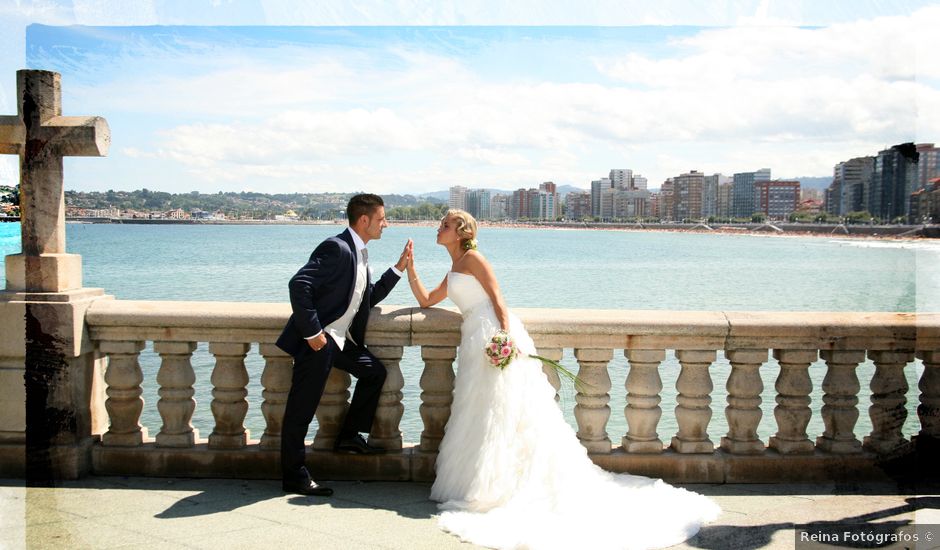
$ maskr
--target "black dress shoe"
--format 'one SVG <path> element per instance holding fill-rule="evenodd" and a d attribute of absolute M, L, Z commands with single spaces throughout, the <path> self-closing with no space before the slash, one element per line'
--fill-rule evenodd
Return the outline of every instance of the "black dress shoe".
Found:
<path fill-rule="evenodd" d="M 338 439 L 334 447 L 334 451 L 342 453 L 350 454 L 373 455 L 386 453 L 385 449 L 373 446 L 367 443 L 365 439 L 359 434 L 354 435 L 356 436 Z"/>
<path fill-rule="evenodd" d="M 311 480 L 307 480 L 302 482 L 282 482 L 282 487 L 285 492 L 290 493 L 308 496 L 320 496 L 327 497 L 333 495 L 333 490 L 328 487 L 321 486 Z"/>

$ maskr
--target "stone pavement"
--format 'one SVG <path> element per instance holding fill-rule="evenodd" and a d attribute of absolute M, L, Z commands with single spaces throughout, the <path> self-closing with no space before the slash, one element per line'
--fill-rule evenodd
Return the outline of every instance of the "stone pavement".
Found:
<path fill-rule="evenodd" d="M 282 494 L 278 482 L 261 480 L 181 479 L 125 477 L 89 477 L 82 480 L 63 482 L 57 488 L 25 488 L 20 480 L 0 480 L 0 548 L 226 548 L 423 549 L 474 548 L 435 528 L 435 505 L 428 501 L 429 484 L 397 482 L 332 482 L 337 494 L 328 499 Z M 940 524 L 940 483 L 907 484 L 880 483 L 870 484 L 684 485 L 714 498 L 725 510 L 717 522 L 704 528 L 698 536 L 675 548 L 753 549 L 758 548 L 794 548 L 794 526 L 815 522 L 864 523 L 881 522 Z M 613 529 L 617 526 L 589 526 Z"/>

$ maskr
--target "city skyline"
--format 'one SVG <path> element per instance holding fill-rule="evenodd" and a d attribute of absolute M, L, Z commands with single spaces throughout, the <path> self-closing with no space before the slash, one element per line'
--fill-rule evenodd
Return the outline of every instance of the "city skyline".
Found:
<path fill-rule="evenodd" d="M 742 22 L 732 26 L 510 27 L 117 27 L 29 26 L 24 33 L 26 66 L 62 72 L 64 115 L 104 115 L 111 125 L 114 141 L 108 161 L 68 160 L 67 188 L 81 190 L 156 188 L 174 192 L 199 191 L 322 192 L 358 189 L 382 193 L 427 193 L 457 185 L 510 191 L 548 181 L 587 189 L 610 166 L 628 166 L 648 179 L 648 188 L 655 191 L 668 178 L 690 171 L 729 174 L 770 166 L 783 178 L 831 176 L 834 164 L 896 143 L 933 141 L 940 132 L 940 63 L 926 52 L 927 30 L 940 20 L 940 8 L 899 1 L 896 15 L 859 8 L 860 20 L 841 12 L 841 19 L 816 28 L 785 21 Z M 9 93 L 13 73 L 2 78 L 0 102 L 5 114 L 15 112 Z M 7 157 L 0 166 L 0 183 L 15 183 L 16 159 Z"/>

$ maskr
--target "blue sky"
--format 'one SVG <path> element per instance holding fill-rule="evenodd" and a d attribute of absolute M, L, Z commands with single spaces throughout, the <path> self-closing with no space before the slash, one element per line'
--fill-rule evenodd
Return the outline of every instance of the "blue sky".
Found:
<path fill-rule="evenodd" d="M 655 8 L 638 4 L 629 18 L 616 9 L 632 3 L 540 4 L 528 14 L 479 2 L 446 9 L 441 3 L 413 3 L 411 15 L 391 11 L 381 3 L 291 3 L 219 0 L 204 2 L 28 2 L 0 9 L 22 44 L 23 66 L 62 72 L 64 115 L 103 115 L 111 125 L 113 141 L 109 159 L 67 159 L 65 188 L 87 190 L 152 188 L 177 192 L 254 191 L 277 192 L 367 191 L 422 193 L 457 185 L 513 189 L 550 181 L 584 187 L 613 168 L 631 168 L 657 189 L 665 178 L 692 170 L 727 174 L 770 166 L 775 177 L 830 176 L 834 163 L 904 141 L 940 141 L 940 64 L 928 31 L 940 27 L 940 7 L 924 2 L 726 2 L 709 11 L 692 2 L 663 2 Z M 3 63 L 0 108 L 12 115 L 13 70 Z M 0 160 L 0 181 L 16 180 L 15 158 Z"/>

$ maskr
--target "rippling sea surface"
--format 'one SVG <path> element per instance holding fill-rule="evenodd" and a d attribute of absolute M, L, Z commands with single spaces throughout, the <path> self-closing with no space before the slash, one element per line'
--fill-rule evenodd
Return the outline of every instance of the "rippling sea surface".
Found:
<path fill-rule="evenodd" d="M 940 242 L 852 239 L 835 237 L 794 237 L 630 231 L 534 229 L 482 227 L 479 237 L 480 250 L 493 264 L 509 307 L 656 310 L 795 311 L 940 311 Z M 100 287 L 118 299 L 160 300 L 288 302 L 287 282 L 321 240 L 345 229 L 342 225 L 128 225 L 67 224 L 68 252 L 83 255 L 84 287 Z M 370 262 L 377 272 L 396 261 L 407 238 L 414 238 L 419 275 L 428 287 L 442 278 L 451 265 L 445 250 L 435 244 L 435 227 L 391 226 L 380 240 L 369 243 Z M 401 364 L 405 379 L 403 431 L 406 442 L 419 441 L 422 426 L 419 414 L 420 349 L 407 347 Z M 203 342 L 195 354 L 197 411 L 192 422 L 205 438 L 212 431 L 210 374 L 213 362 Z M 611 364 L 611 418 L 607 429 L 615 445 L 626 430 L 624 415 L 627 362 L 618 349 Z M 715 444 L 726 433 L 724 388 L 731 367 L 720 352 L 712 371 L 714 386 L 710 435 Z M 143 355 L 145 410 L 141 421 L 154 436 L 160 427 L 155 378 L 159 362 L 149 344 Z M 679 366 L 670 351 L 661 369 L 663 380 L 663 417 L 658 430 L 665 442 L 675 433 L 674 398 Z M 248 358 L 250 411 L 246 423 L 255 439 L 262 433 L 260 373 L 263 365 L 255 346 Z M 764 441 L 776 431 L 773 413 L 777 365 L 771 358 L 761 370 L 765 386 L 760 434 Z M 858 370 L 863 391 L 859 401 L 860 418 L 856 433 L 860 437 L 870 431 L 868 386 L 874 367 L 866 362 Z M 814 416 L 808 431 L 811 439 L 822 432 L 820 388 L 826 367 L 819 361 L 812 367 Z M 909 383 L 907 434 L 916 432 L 917 381 L 923 368 L 919 361 L 906 369 Z M 0 222 L 0 255 L 18 253 L 20 248 L 19 224 Z M 415 305 L 407 285 L 400 283 L 384 304 Z M 565 387 L 561 401 L 573 425 L 574 390 Z M 569 349 L 562 362 L 573 370 L 578 368 Z"/>

